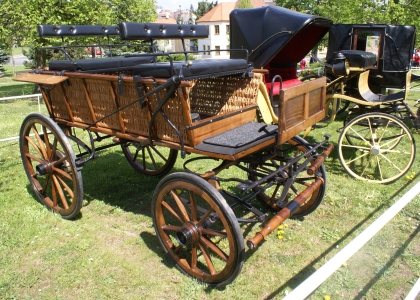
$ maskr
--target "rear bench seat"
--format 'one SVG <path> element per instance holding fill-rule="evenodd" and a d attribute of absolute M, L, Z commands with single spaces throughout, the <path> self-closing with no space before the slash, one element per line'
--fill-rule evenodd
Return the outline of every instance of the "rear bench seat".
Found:
<path fill-rule="evenodd" d="M 157 78 L 168 78 L 174 75 L 181 76 L 186 79 L 192 79 L 243 73 L 248 69 L 249 65 L 246 59 L 209 59 L 205 60 L 199 60 L 176 62 L 160 62 L 138 65 L 133 68 L 133 75 L 139 75 L 144 77 L 149 76 Z M 191 38 L 204 38 L 208 37 L 208 28 L 204 25 L 185 25 L 145 23 L 122 22 L 119 25 L 121 39 L 126 40 L 178 39 Z"/>
<path fill-rule="evenodd" d="M 83 72 L 94 73 L 120 71 L 130 70 L 135 65 L 154 62 L 156 58 L 152 55 L 140 55 L 135 57 L 117 57 L 93 59 L 65 60 L 57 60 L 49 62 L 49 69 L 53 71 L 64 71 Z M 100 36 L 104 37 L 119 36 L 119 26 L 87 25 L 38 25 L 37 29 L 39 37 L 58 37 L 62 38 L 66 37 L 89 36 Z"/>
<path fill-rule="evenodd" d="M 81 72 L 96 73 L 117 71 L 121 71 L 132 70 L 133 66 L 146 63 L 150 63 L 155 61 L 155 57 L 150 55 L 143 55 L 145 56 L 127 57 L 116 57 L 106 58 L 90 59 L 72 60 L 74 61 L 66 60 L 58 60 L 49 62 L 49 70 L 56 71 L 66 71 Z"/>
<path fill-rule="evenodd" d="M 212 76 L 218 76 L 242 73 L 246 71 L 248 67 L 248 63 L 246 59 L 233 59 L 199 60 L 187 62 L 175 62 L 172 64 L 168 62 L 160 63 L 156 63 L 156 55 L 145 55 L 96 59 L 62 60 L 50 61 L 49 65 L 49 69 L 53 71 L 67 71 L 92 73 L 115 72 L 133 70 L 133 75 L 148 76 L 152 76 L 158 78 L 168 78 L 174 75 L 181 75 L 185 78 L 191 79 Z M 119 35 L 122 40 L 143 40 L 166 39 L 203 38 L 208 37 L 208 28 L 203 25 L 167 24 L 122 22 L 117 26 L 61 25 L 38 25 L 38 36 L 45 37 L 86 36 L 112 36 Z"/>
<path fill-rule="evenodd" d="M 196 60 L 185 62 L 173 62 L 172 67 L 169 62 L 160 63 L 144 64 L 133 67 L 133 75 L 139 75 L 143 77 L 150 76 L 157 78 L 168 78 L 174 75 L 181 76 L 186 79 L 195 79 L 215 76 L 219 76 L 243 73 L 247 71 L 249 64 L 245 59 L 207 59 L 205 60 Z"/>

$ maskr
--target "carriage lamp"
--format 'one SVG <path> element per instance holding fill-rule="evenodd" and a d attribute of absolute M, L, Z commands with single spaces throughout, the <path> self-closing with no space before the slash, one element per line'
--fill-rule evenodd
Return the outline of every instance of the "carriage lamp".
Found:
<path fill-rule="evenodd" d="M 332 66 L 332 70 L 335 75 L 341 76 L 345 76 L 349 75 L 350 71 L 349 65 L 347 60 L 345 56 L 340 52 L 338 52 L 334 58 Z"/>

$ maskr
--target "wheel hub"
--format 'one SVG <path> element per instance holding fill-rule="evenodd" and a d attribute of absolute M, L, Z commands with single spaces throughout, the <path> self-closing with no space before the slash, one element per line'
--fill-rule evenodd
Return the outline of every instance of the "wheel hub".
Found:
<path fill-rule="evenodd" d="M 372 147 L 371 150 L 371 154 L 376 155 L 374 156 L 379 155 L 380 151 L 380 147 L 377 145 L 376 145 Z"/>
<path fill-rule="evenodd" d="M 37 174 L 41 176 L 48 174 L 52 174 L 53 172 L 53 167 L 51 163 L 47 160 L 43 160 L 40 164 L 35 167 Z"/>
<path fill-rule="evenodd" d="M 192 222 L 188 222 L 183 225 L 183 227 L 177 233 L 176 231 L 176 236 L 179 243 L 184 246 L 194 243 L 198 242 L 201 236 L 199 228 L 193 223 Z"/>

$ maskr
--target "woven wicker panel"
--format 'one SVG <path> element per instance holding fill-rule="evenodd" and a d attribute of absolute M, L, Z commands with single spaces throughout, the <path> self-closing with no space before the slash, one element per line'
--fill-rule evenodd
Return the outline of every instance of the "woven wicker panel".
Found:
<path fill-rule="evenodd" d="M 165 106 L 163 107 L 163 111 L 172 123 L 178 130 L 181 134 L 182 137 L 185 144 L 189 144 L 186 129 L 183 107 L 181 102 L 182 100 L 177 91 L 176 91 L 173 98 L 171 98 L 167 101 Z M 178 136 L 174 130 L 163 117 L 161 114 L 158 114 L 153 124 L 156 130 L 156 133 L 159 139 L 176 142 L 180 142 Z M 156 109 L 158 104 L 157 99 L 155 94 L 148 98 L 152 112 Z M 154 85 L 146 85 L 146 93 L 154 89 Z M 163 99 L 167 91 L 164 90 L 160 92 L 160 99 Z"/>
<path fill-rule="evenodd" d="M 234 111 L 250 105 L 256 105 L 258 88 L 260 74 L 256 74 L 253 78 L 234 77 L 232 76 L 212 78 L 197 80 L 190 92 L 190 104 L 191 112 L 199 113 L 203 115 L 212 116 Z"/>
<path fill-rule="evenodd" d="M 150 117 L 148 116 L 150 115 L 147 108 L 142 109 L 138 102 L 129 106 L 121 111 L 125 128 L 127 133 L 133 133 L 145 136 L 149 135 L 148 134 L 148 129 Z M 122 96 L 118 94 L 118 82 L 112 82 L 112 83 L 119 107 L 122 107 L 134 101 L 139 98 L 135 83 L 125 82 L 124 85 L 124 92 Z"/>
<path fill-rule="evenodd" d="M 96 120 L 98 120 L 109 114 L 113 114 L 107 117 L 103 121 L 98 122 L 98 126 L 112 129 L 121 130 L 118 118 L 118 113 L 114 113 L 117 110 L 117 107 L 114 100 L 115 95 L 113 92 L 112 85 L 110 81 L 101 80 L 93 79 L 85 79 L 86 86 L 91 103 L 95 114 Z"/>
<path fill-rule="evenodd" d="M 66 120 L 71 121 L 67 107 L 65 103 L 65 101 L 64 94 L 62 89 L 61 84 L 56 84 L 50 91 L 50 100 L 54 118 L 58 118 Z M 49 86 L 45 88 L 51 88 L 51 86 Z"/>
<path fill-rule="evenodd" d="M 66 96 L 72 112 L 73 112 L 74 121 L 83 123 L 88 124 L 93 124 L 93 119 L 89 107 L 88 102 L 85 96 L 83 82 L 83 80 L 78 78 L 68 78 L 69 85 L 63 84 L 62 86 Z"/>

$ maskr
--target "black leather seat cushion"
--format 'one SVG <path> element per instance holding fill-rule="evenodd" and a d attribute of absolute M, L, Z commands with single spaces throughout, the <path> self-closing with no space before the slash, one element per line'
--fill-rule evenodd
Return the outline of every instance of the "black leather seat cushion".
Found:
<path fill-rule="evenodd" d="M 210 138 L 208 138 L 194 147 L 195 149 L 208 152 L 229 155 L 233 155 L 251 148 L 254 146 L 264 142 L 273 138 L 273 143 L 275 142 L 278 131 L 278 125 L 268 125 L 260 123 L 251 122 L 227 131 Z"/>
<path fill-rule="evenodd" d="M 157 78 L 168 78 L 174 75 L 181 75 L 181 68 L 182 70 L 182 75 L 186 78 L 195 78 L 226 75 L 242 73 L 246 71 L 249 65 L 245 59 L 208 59 L 204 60 L 196 60 L 190 61 L 191 65 L 187 66 L 186 61 L 178 62 L 173 62 L 173 69 L 171 73 L 171 66 L 169 62 L 164 62 L 149 64 L 144 64 L 133 67 L 133 75 L 139 75 L 143 77 L 151 76 Z"/>
<path fill-rule="evenodd" d="M 357 50 L 341 50 L 340 52 L 344 55 L 349 63 L 350 67 L 361 68 L 365 69 L 375 65 L 377 60 L 375 53 Z"/>
<path fill-rule="evenodd" d="M 121 71 L 129 69 L 136 65 L 141 64 L 154 62 L 155 58 L 154 56 L 144 55 L 146 56 L 124 57 L 120 57 L 102 58 L 92 59 L 72 60 L 74 61 L 66 60 L 58 60 L 49 62 L 49 70 L 58 71 L 66 70 L 67 71 L 84 72 L 95 73 L 107 71 Z"/>

